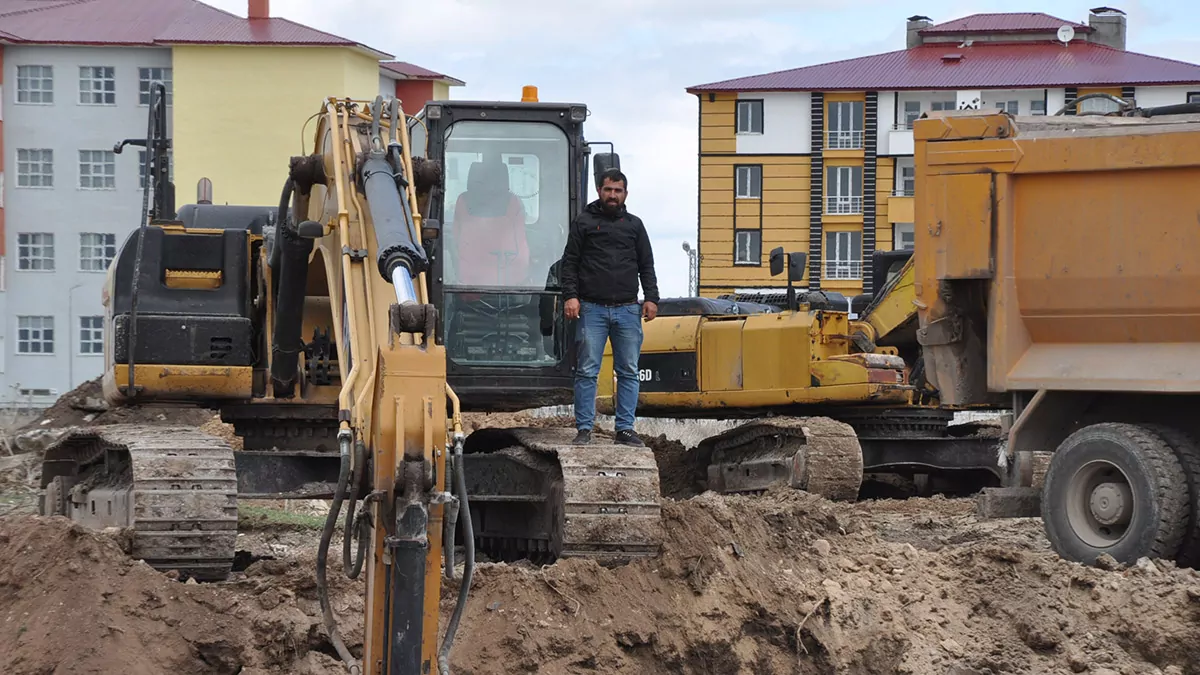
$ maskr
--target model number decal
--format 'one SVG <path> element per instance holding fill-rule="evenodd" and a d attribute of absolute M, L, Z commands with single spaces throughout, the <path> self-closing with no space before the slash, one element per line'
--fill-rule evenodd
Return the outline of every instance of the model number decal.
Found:
<path fill-rule="evenodd" d="M 638 374 L 638 378 L 639 382 L 661 381 L 661 379 L 657 372 L 651 369 L 639 369 Z"/>

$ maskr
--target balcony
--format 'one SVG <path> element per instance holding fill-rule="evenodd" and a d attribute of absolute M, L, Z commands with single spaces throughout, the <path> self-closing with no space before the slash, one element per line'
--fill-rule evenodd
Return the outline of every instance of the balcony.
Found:
<path fill-rule="evenodd" d="M 825 213 L 829 215 L 857 215 L 863 213 L 863 198 L 860 196 L 830 196 L 826 198 Z"/>
<path fill-rule="evenodd" d="M 827 280 L 858 280 L 862 279 L 862 261 L 829 260 L 825 262 L 823 278 Z"/>
<path fill-rule="evenodd" d="M 826 149 L 831 150 L 862 150 L 864 147 L 864 131 L 839 131 L 827 131 Z"/>
<path fill-rule="evenodd" d="M 914 152 L 913 132 L 910 126 L 903 124 L 893 125 L 889 132 L 888 145 L 887 150 L 889 155 L 912 155 Z"/>

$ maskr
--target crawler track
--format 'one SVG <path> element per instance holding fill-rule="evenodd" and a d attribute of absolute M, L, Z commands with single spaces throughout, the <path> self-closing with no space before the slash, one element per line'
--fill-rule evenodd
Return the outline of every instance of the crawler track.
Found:
<path fill-rule="evenodd" d="M 833 500 L 856 500 L 862 483 L 864 462 L 862 449 L 854 429 L 848 424 L 823 417 L 805 418 L 778 417 L 751 422 L 704 440 L 698 448 L 698 460 L 707 465 L 709 489 L 719 492 L 758 492 L 777 484 L 784 484 Z"/>
<path fill-rule="evenodd" d="M 495 559 L 531 558 L 538 562 L 549 562 L 561 557 L 591 557 L 604 564 L 618 564 L 658 553 L 662 538 L 660 517 L 658 468 L 651 449 L 615 445 L 598 437 L 588 446 L 572 446 L 573 429 L 484 429 L 471 437 L 486 448 L 467 456 L 466 472 L 473 509 L 479 509 L 477 537 L 481 549 Z"/>
<path fill-rule="evenodd" d="M 129 554 L 161 571 L 174 570 L 199 580 L 224 580 L 231 570 L 237 535 L 237 482 L 233 451 L 225 442 L 189 427 L 116 425 L 72 430 L 46 452 L 43 467 L 43 515 L 63 515 L 89 528 L 128 528 L 133 532 Z"/>

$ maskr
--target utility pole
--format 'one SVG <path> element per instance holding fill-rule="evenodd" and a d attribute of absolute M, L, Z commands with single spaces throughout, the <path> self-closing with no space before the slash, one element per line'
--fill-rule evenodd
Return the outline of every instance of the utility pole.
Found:
<path fill-rule="evenodd" d="M 682 244 L 682 248 L 689 258 L 688 287 L 688 293 L 689 297 L 698 297 L 699 274 L 698 261 L 699 255 L 697 250 L 692 248 L 688 242 L 685 240 Z"/>

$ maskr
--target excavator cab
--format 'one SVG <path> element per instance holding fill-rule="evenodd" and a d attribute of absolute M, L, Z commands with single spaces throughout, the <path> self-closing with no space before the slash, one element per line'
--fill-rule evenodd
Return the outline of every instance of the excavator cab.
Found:
<path fill-rule="evenodd" d="M 443 181 L 422 208 L 426 225 L 424 243 L 430 258 L 432 301 L 439 309 L 438 334 L 445 337 L 449 379 L 466 410 L 508 411 L 570 402 L 575 352 L 573 335 L 564 317 L 559 267 L 571 222 L 588 201 L 587 159 L 591 152 L 582 132 L 588 109 L 582 104 L 537 102 L 528 95 L 520 102 L 431 101 L 409 122 L 414 156 L 440 162 Z M 620 164 L 615 153 L 596 155 L 597 170 Z"/>

